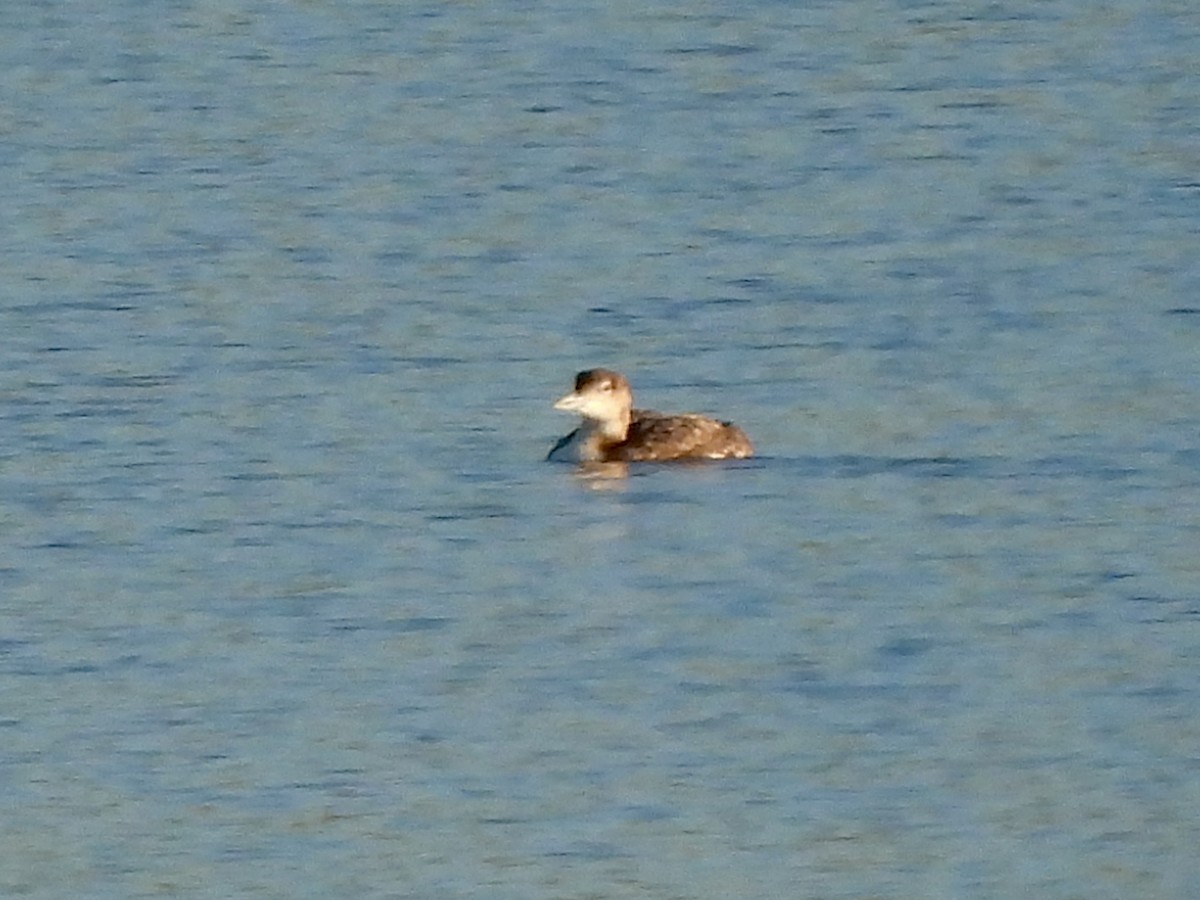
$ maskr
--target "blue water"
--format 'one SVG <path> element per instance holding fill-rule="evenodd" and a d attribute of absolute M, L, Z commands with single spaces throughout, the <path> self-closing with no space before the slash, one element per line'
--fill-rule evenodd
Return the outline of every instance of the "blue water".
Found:
<path fill-rule="evenodd" d="M 692 4 L 80 3 L 25 3 L 0 8 L 0 188 L 0 847 L 0 895 L 16 897 L 959 898 L 1192 898 L 1200 889 L 1200 154 L 1200 15 L 1190 2 Z M 732 417 L 754 438 L 760 457 L 723 466 L 633 468 L 624 478 L 590 478 L 540 460 L 571 421 L 550 409 L 578 368 L 621 368 L 646 406 Z"/>

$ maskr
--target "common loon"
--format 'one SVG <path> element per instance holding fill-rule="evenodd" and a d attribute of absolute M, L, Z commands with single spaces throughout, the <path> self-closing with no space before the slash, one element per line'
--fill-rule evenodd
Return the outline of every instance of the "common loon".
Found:
<path fill-rule="evenodd" d="M 583 418 L 580 427 L 558 441 L 547 456 L 547 460 L 583 463 L 746 458 L 753 455 L 753 447 L 745 433 L 735 425 L 694 414 L 665 415 L 654 411 L 635 409 L 629 382 L 619 373 L 603 368 L 583 371 L 576 376 L 574 390 L 554 403 L 554 409 L 578 413 Z"/>

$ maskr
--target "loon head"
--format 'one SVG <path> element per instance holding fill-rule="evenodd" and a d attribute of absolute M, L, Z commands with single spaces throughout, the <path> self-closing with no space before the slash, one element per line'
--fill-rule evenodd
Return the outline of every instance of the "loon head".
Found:
<path fill-rule="evenodd" d="M 628 425 L 632 401 L 632 392 L 628 382 L 620 373 L 606 369 L 594 369 L 581 372 L 576 376 L 574 390 L 561 398 L 553 406 L 558 410 L 578 413 L 584 419 L 606 424 L 619 424 L 623 427 Z"/>

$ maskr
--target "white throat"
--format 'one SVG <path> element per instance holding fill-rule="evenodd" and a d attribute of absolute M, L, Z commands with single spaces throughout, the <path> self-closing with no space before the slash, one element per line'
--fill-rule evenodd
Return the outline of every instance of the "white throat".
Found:
<path fill-rule="evenodd" d="M 562 460 L 580 463 L 604 461 L 604 447 L 625 440 L 629 424 L 618 419 L 601 420 L 589 418 L 583 418 L 580 425 L 565 444 L 554 451 L 550 458 L 554 460 Z"/>

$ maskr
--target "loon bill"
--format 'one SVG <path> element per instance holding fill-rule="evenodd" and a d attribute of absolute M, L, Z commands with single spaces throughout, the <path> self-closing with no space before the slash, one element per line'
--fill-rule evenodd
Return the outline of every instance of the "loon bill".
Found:
<path fill-rule="evenodd" d="M 548 455 L 547 460 L 586 463 L 746 458 L 753 455 L 753 446 L 744 432 L 735 425 L 694 414 L 667 415 L 649 410 L 634 409 L 632 391 L 624 376 L 609 369 L 590 369 L 577 374 L 573 391 L 554 403 L 554 409 L 580 414 L 582 421 L 578 428 L 558 441 Z"/>

